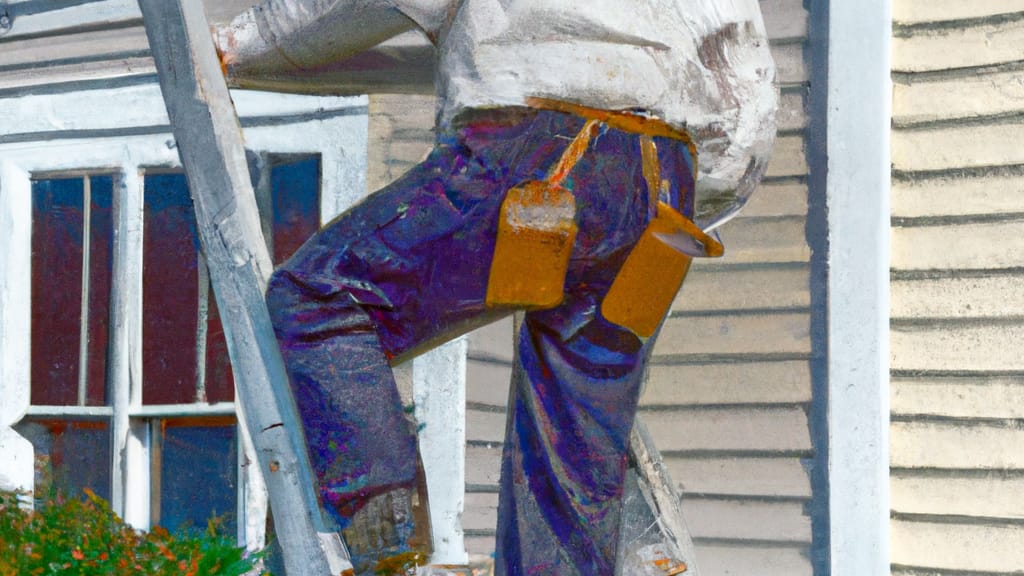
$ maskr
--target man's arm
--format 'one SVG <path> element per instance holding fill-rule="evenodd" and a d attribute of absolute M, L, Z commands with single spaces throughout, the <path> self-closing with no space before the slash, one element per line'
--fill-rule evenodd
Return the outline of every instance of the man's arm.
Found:
<path fill-rule="evenodd" d="M 359 52 L 372 47 L 396 35 L 417 27 L 417 22 L 409 16 L 420 18 L 432 8 L 443 10 L 447 2 L 415 0 L 267 0 L 238 16 L 229 25 L 216 30 L 216 41 L 232 84 L 244 86 L 274 86 L 280 89 L 302 92 L 346 92 L 344 88 L 323 86 L 332 83 L 322 72 L 337 71 L 339 63 Z M 354 66 L 354 80 L 359 84 L 359 72 L 366 73 L 366 66 Z"/>

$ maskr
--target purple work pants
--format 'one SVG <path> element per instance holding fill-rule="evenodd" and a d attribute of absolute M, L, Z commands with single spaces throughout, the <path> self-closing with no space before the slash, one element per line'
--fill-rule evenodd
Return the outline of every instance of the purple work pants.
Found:
<path fill-rule="evenodd" d="M 586 121 L 572 114 L 523 108 L 466 111 L 441 135 L 427 159 L 392 184 L 375 193 L 327 225 L 272 276 L 267 299 L 305 429 L 311 459 L 325 505 L 345 520 L 369 497 L 415 484 L 416 446 L 388 362 L 423 347 L 456 336 L 471 326 L 514 310 L 487 308 L 485 298 L 503 193 L 523 180 L 542 179 Z M 653 344 L 604 319 L 599 312 L 602 299 L 651 217 L 650 198 L 642 170 L 639 135 L 603 126 L 564 184 L 575 193 L 578 231 L 566 279 L 564 301 L 556 308 L 527 312 L 515 357 L 521 369 L 503 455 L 497 539 L 498 574 L 613 574 L 627 449 L 648 350 Z M 693 167 L 688 147 L 678 140 L 656 138 L 662 178 L 670 182 L 661 199 L 692 213 Z"/>

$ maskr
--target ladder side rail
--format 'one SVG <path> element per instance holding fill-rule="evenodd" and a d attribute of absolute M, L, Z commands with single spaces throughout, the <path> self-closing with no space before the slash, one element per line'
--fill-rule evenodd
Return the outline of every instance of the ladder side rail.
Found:
<path fill-rule="evenodd" d="M 224 326 L 240 404 L 267 486 L 287 575 L 325 575 L 351 566 L 341 540 L 326 538 L 313 483 L 304 437 L 263 294 L 273 267 L 261 231 L 253 188 L 249 177 L 240 125 L 220 66 L 201 0 L 139 0 L 166 107 L 193 199 L 199 233 Z"/>

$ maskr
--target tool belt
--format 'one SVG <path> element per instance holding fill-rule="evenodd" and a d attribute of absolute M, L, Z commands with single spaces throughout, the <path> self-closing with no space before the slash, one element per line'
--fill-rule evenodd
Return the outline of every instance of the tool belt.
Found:
<path fill-rule="evenodd" d="M 723 253 L 722 245 L 669 205 L 659 200 L 660 192 L 670 185 L 662 177 L 654 137 L 665 137 L 685 142 L 696 159 L 695 146 L 687 134 L 659 120 L 631 114 L 589 108 L 557 101 L 530 99 L 529 106 L 573 114 L 587 119 L 584 125 L 543 180 L 525 182 L 509 189 L 501 206 L 497 238 L 486 295 L 486 306 L 542 309 L 558 306 L 564 297 L 564 284 L 572 249 L 578 230 L 575 220 L 575 201 L 572 191 L 562 185 L 602 125 L 640 135 L 643 174 L 649 192 L 650 222 L 631 251 L 601 304 L 601 313 L 608 321 L 626 328 L 643 338 L 653 336 L 673 301 L 695 256 L 716 257 Z"/>

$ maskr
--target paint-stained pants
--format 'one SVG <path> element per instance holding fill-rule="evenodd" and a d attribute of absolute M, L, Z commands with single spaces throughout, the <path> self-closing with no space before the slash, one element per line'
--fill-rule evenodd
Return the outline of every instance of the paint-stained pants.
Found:
<path fill-rule="evenodd" d="M 310 455 L 324 502 L 345 521 L 368 497 L 415 484 L 416 446 L 388 364 L 394 359 L 452 337 L 476 324 L 512 312 L 485 307 L 485 293 L 504 191 L 523 181 L 543 178 L 585 122 L 573 114 L 521 108 L 465 112 L 439 140 L 427 159 L 395 182 L 365 199 L 314 236 L 271 278 L 267 298 L 308 440 Z M 527 312 L 515 356 L 522 369 L 503 455 L 497 541 L 499 574 L 613 574 L 627 450 L 648 349 L 653 343 L 605 320 L 599 312 L 601 300 L 650 219 L 649 195 L 642 171 L 639 136 L 605 126 L 564 183 L 575 192 L 579 230 L 566 279 L 564 301 L 557 308 Z M 671 183 L 661 197 L 686 213 L 692 212 L 692 160 L 685 143 L 656 137 L 662 177 Z"/>

